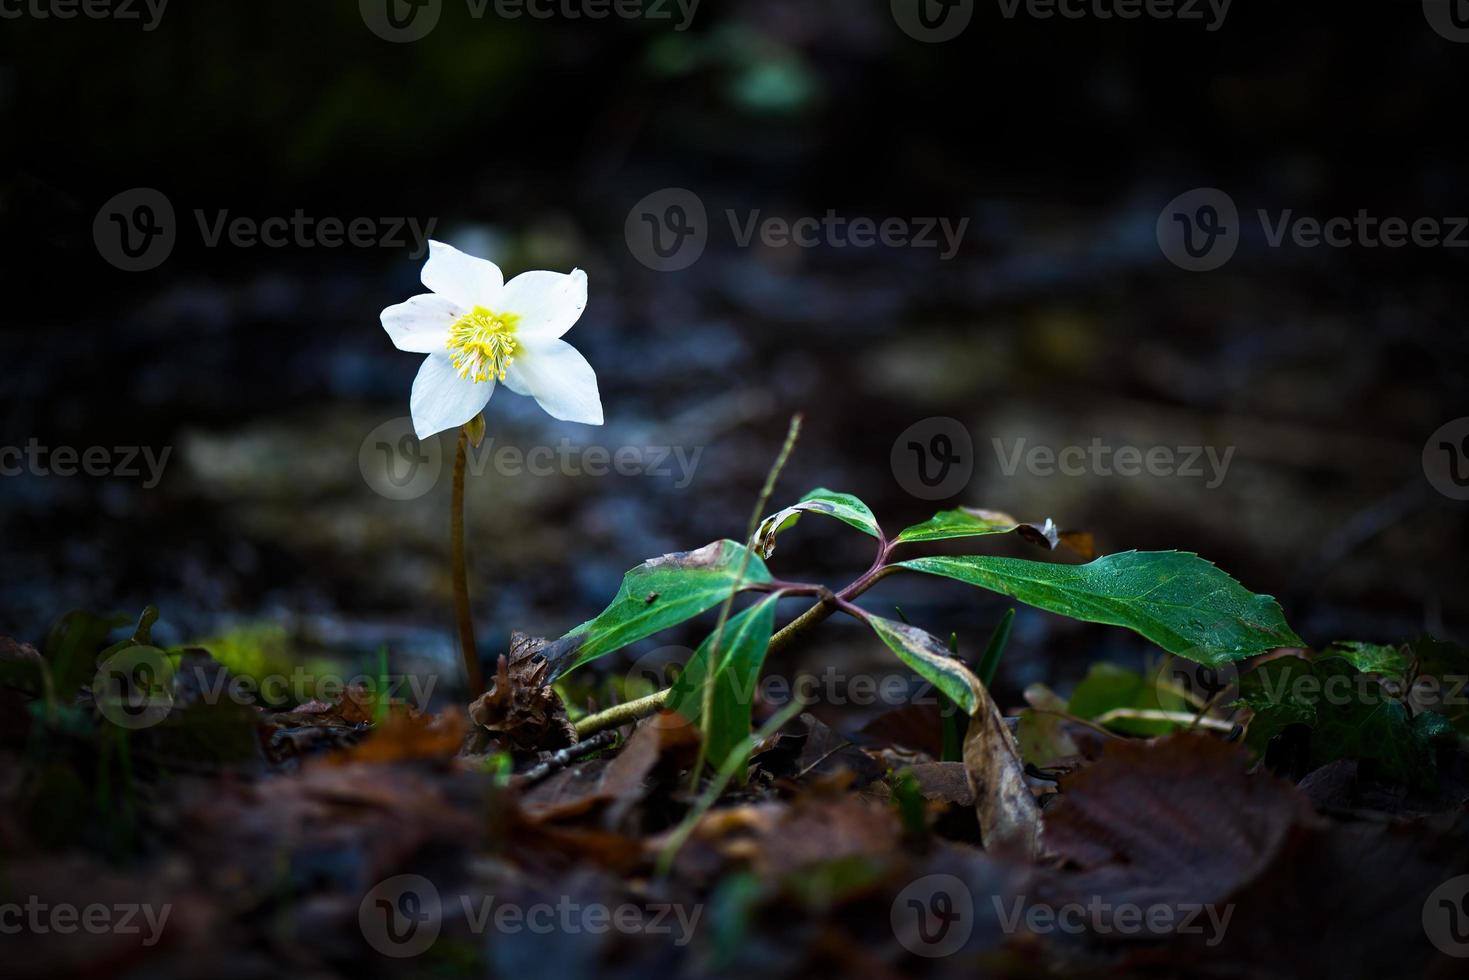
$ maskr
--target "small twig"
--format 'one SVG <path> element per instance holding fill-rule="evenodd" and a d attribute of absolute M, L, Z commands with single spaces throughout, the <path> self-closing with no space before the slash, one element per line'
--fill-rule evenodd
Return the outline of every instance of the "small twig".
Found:
<path fill-rule="evenodd" d="M 1094 720 L 1098 724 L 1104 726 L 1110 722 L 1120 720 L 1132 720 L 1169 722 L 1192 727 L 1200 727 L 1223 732 L 1231 732 L 1234 728 L 1234 723 L 1196 715 L 1191 712 L 1170 711 L 1154 709 L 1116 708 L 1099 716 Z"/>
<path fill-rule="evenodd" d="M 616 732 L 608 730 L 596 734 L 589 738 L 554 752 L 547 758 L 516 777 L 517 785 L 528 787 L 534 785 L 574 762 L 612 745 L 616 739 Z"/>

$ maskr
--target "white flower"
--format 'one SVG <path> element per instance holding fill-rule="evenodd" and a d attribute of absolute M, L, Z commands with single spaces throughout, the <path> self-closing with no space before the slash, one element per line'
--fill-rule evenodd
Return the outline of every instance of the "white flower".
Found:
<path fill-rule="evenodd" d="M 604 420 L 595 373 L 582 355 L 560 338 L 577 322 L 587 303 L 587 276 L 580 269 L 568 274 L 540 271 L 524 273 L 506 283 L 498 266 L 438 242 L 430 242 L 430 254 L 422 272 L 422 281 L 431 291 L 383 311 L 380 321 L 398 349 L 428 355 L 413 384 L 410 405 L 415 431 L 420 439 L 467 423 L 483 410 L 500 380 L 517 394 L 533 396 L 545 411 L 560 420 L 600 425 Z"/>

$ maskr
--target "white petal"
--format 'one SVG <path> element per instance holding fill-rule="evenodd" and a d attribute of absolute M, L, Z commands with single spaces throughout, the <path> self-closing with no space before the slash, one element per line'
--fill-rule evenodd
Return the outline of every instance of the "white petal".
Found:
<path fill-rule="evenodd" d="M 533 340 L 551 340 L 561 337 L 576 323 L 587 305 L 588 287 L 586 274 L 578 269 L 569 274 L 541 271 L 523 273 L 506 284 L 500 301 L 504 307 L 495 311 L 518 315 L 517 334 Z"/>
<path fill-rule="evenodd" d="M 404 352 L 431 353 L 445 349 L 449 327 L 466 312 L 446 298 L 435 294 L 422 294 L 414 297 L 404 303 L 387 308 L 381 313 L 381 322 L 396 347 Z"/>
<path fill-rule="evenodd" d="M 549 340 L 524 346 L 507 371 L 506 384 L 518 393 L 532 395 L 546 412 L 557 419 L 596 425 L 603 425 L 603 412 L 594 371 L 585 359 L 575 348 L 561 340 Z"/>
<path fill-rule="evenodd" d="M 444 352 L 430 355 L 423 364 L 414 382 L 410 402 L 411 413 L 418 438 L 425 439 L 434 434 L 461 426 L 475 417 L 486 405 L 495 387 L 494 381 L 478 383 L 460 377 L 448 354 Z"/>
<path fill-rule="evenodd" d="M 423 284 L 436 293 L 449 299 L 467 311 L 477 305 L 496 310 L 505 283 L 501 271 L 494 263 L 464 253 L 446 244 L 430 241 L 430 254 L 421 274 Z"/>

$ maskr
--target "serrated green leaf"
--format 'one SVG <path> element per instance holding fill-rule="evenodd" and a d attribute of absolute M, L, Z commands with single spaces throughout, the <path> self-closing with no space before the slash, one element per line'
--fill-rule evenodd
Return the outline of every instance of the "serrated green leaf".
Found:
<path fill-rule="evenodd" d="M 719 658 L 711 707 L 712 723 L 706 727 L 709 759 L 718 768 L 746 743 L 751 731 L 751 709 L 767 649 L 774 630 L 774 614 L 779 595 L 771 595 L 726 622 L 720 641 Z M 712 633 L 691 657 L 670 693 L 667 708 L 702 726 L 702 700 L 714 638 Z M 736 766 L 736 775 L 743 781 L 746 767 L 741 763 Z"/>
<path fill-rule="evenodd" d="M 1286 623 L 1280 607 L 1272 597 L 1249 593 L 1235 579 L 1196 555 L 1179 552 L 1128 552 L 1109 556 L 1084 565 L 1053 564 L 998 557 L 973 556 L 920 558 L 899 563 L 901 567 L 946 577 L 1008 595 L 1033 606 L 1084 621 L 1120 626 L 1134 630 L 1169 652 L 1213 667 L 1277 648 L 1304 645 Z"/>
<path fill-rule="evenodd" d="M 801 501 L 770 516 L 761 522 L 754 539 L 756 550 L 762 557 L 769 558 L 774 552 L 777 535 L 793 526 L 804 512 L 818 513 L 833 517 L 874 537 L 881 537 L 881 531 L 873 513 L 864 502 L 852 495 L 819 488 L 807 494 Z"/>
<path fill-rule="evenodd" d="M 876 616 L 868 616 L 867 621 L 876 633 L 903 662 L 963 708 L 966 714 L 973 715 L 979 700 L 977 690 L 980 682 L 961 661 L 951 655 L 943 643 L 922 629 Z"/>
<path fill-rule="evenodd" d="M 576 628 L 542 652 L 554 664 L 568 664 L 565 669 L 553 671 L 555 676 L 703 613 L 726 599 L 737 585 L 742 589 L 772 580 L 768 570 L 759 556 L 749 553 L 743 579 L 737 582 L 740 568 L 747 558 L 745 547 L 726 539 L 690 552 L 670 554 L 645 563 L 627 572 L 616 597 L 600 615 Z"/>

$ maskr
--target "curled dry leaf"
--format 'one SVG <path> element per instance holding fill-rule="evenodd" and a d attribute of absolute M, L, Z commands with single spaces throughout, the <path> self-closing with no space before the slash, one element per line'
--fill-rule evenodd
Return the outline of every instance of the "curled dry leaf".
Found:
<path fill-rule="evenodd" d="M 531 751 L 560 748 L 577 742 L 577 735 L 558 694 L 549 686 L 551 665 L 542 653 L 549 641 L 516 632 L 511 637 L 509 654 L 500 656 L 492 688 L 470 705 L 469 714 L 475 725 L 497 736 L 508 745 L 520 751 Z"/>
<path fill-rule="evenodd" d="M 984 846 L 988 851 L 1033 860 L 1039 856 L 1041 824 L 1039 807 L 1025 778 L 1024 767 L 1016 742 L 987 689 L 975 677 L 972 682 L 977 703 L 970 719 L 963 746 L 963 763 L 974 800 Z"/>

